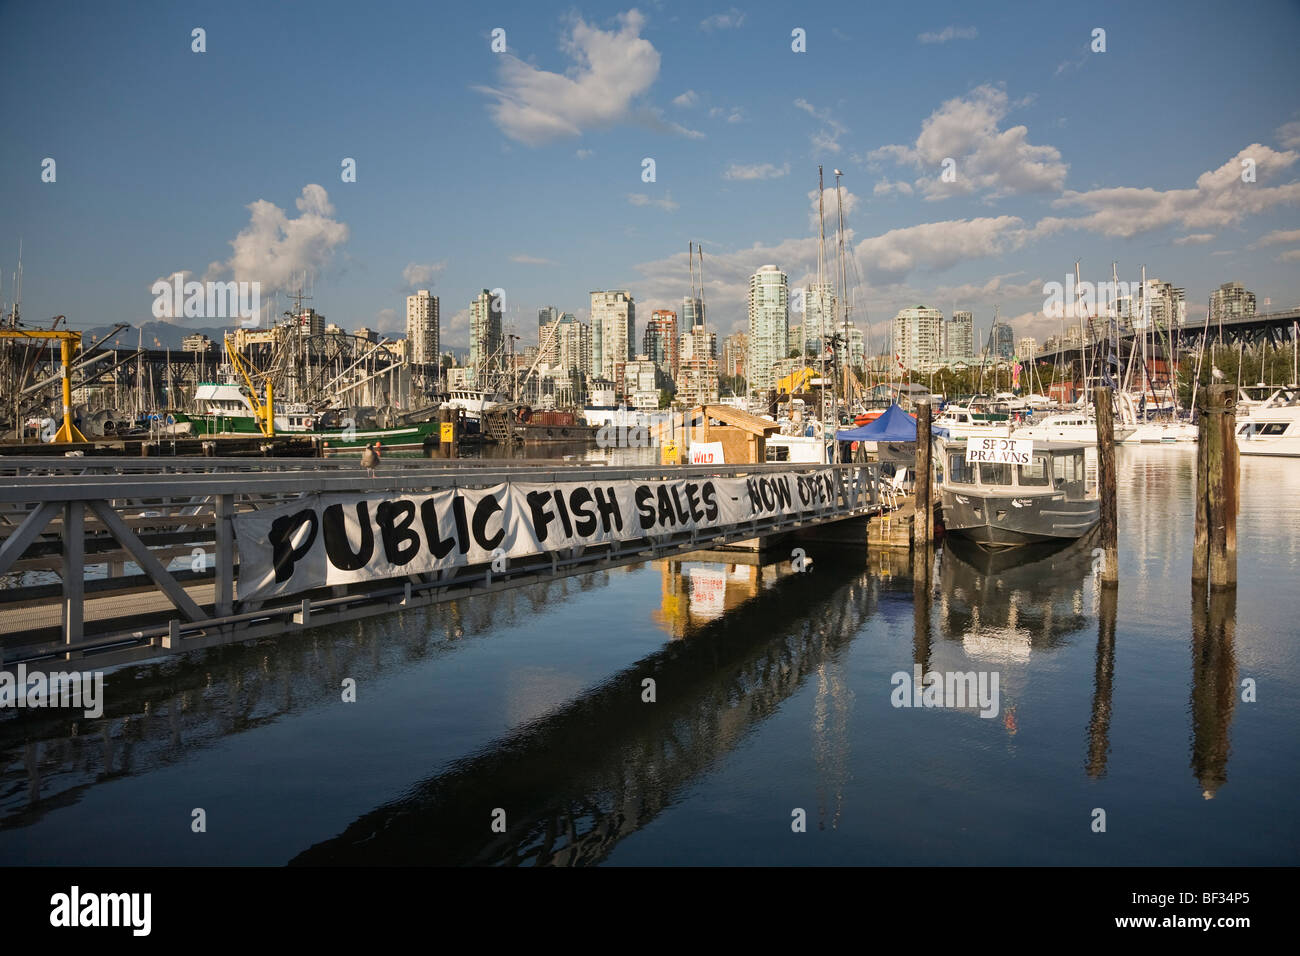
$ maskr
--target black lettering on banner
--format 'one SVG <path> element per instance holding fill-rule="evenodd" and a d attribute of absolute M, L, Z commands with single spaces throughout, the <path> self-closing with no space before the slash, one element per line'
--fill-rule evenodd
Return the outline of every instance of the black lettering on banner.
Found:
<path fill-rule="evenodd" d="M 809 486 L 809 479 L 802 476 L 797 478 L 797 486 L 801 502 L 805 507 L 811 503 L 811 494 Z"/>
<path fill-rule="evenodd" d="M 367 501 L 358 501 L 355 505 L 358 523 L 360 527 L 361 539 L 357 551 L 353 551 L 347 534 L 342 504 L 332 504 L 323 511 L 323 537 L 327 558 L 333 566 L 341 570 L 352 571 L 362 568 L 372 559 L 374 548 L 374 536 L 370 521 Z"/>
<path fill-rule="evenodd" d="M 703 520 L 704 515 L 699 506 L 698 489 L 698 485 L 692 482 L 687 482 L 684 487 L 689 514 L 692 520 L 697 523 Z"/>
<path fill-rule="evenodd" d="M 706 521 L 715 521 L 719 514 L 719 509 L 716 496 L 716 489 L 712 481 L 704 482 L 701 493 L 704 505 Z"/>
<path fill-rule="evenodd" d="M 505 537 L 506 533 L 503 520 L 502 525 L 495 534 L 490 537 L 486 537 L 486 527 L 493 514 L 504 511 L 502 506 L 494 495 L 487 495 L 476 505 L 473 521 L 473 528 L 474 540 L 482 549 L 490 551 L 496 548 Z"/>
<path fill-rule="evenodd" d="M 623 519 L 621 509 L 618 503 L 614 488 L 612 486 L 608 488 L 608 499 L 606 499 L 600 488 L 595 489 L 596 506 L 601 518 L 604 531 L 608 533 L 611 529 L 611 521 L 614 528 L 621 533 L 623 529 Z"/>
<path fill-rule="evenodd" d="M 573 537 L 573 528 L 566 503 L 565 503 L 563 490 L 557 488 L 553 493 L 556 504 L 556 508 L 560 518 L 566 537 Z"/>
<path fill-rule="evenodd" d="M 451 552 L 455 545 L 454 538 L 443 539 L 440 535 L 438 518 L 433 497 L 429 497 L 422 502 L 420 507 L 421 517 L 430 551 L 436 559 L 442 560 Z"/>
<path fill-rule="evenodd" d="M 453 515 L 455 521 L 457 540 L 459 544 L 459 550 L 461 555 L 467 554 L 470 548 L 470 539 L 466 509 L 466 499 L 458 494 L 453 497 L 452 505 Z"/>
<path fill-rule="evenodd" d="M 397 500 L 380 502 L 376 510 L 376 521 L 379 525 L 386 559 L 391 564 L 400 567 L 410 562 L 420 550 L 420 536 L 409 528 L 415 519 L 416 509 L 414 502 L 404 499 Z M 393 519 L 401 517 L 400 523 Z"/>
<path fill-rule="evenodd" d="M 788 511 L 792 501 L 792 494 L 788 478 L 783 478 L 774 479 L 776 499 L 783 511 Z"/>
<path fill-rule="evenodd" d="M 276 583 L 291 579 L 295 563 L 309 552 L 316 539 L 319 519 L 314 509 L 306 509 L 301 511 L 275 519 L 272 523 L 268 537 L 268 541 L 272 548 L 272 560 Z M 301 545 L 295 548 L 292 544 L 293 536 L 305 525 L 310 525 L 310 531 Z"/>
<path fill-rule="evenodd" d="M 762 500 L 765 510 L 770 511 L 774 510 L 776 502 L 771 479 L 762 478 L 759 483 Z"/>
<path fill-rule="evenodd" d="M 579 536 L 586 537 L 590 536 L 595 532 L 597 525 L 597 519 L 595 513 L 591 510 L 592 496 L 590 490 L 584 486 L 580 486 L 572 492 L 570 507 L 575 520 L 574 526 Z"/>
<path fill-rule="evenodd" d="M 666 484 L 660 484 L 657 489 L 658 509 L 658 523 L 665 528 L 674 525 L 676 520 L 676 513 L 670 491 Z"/>
<path fill-rule="evenodd" d="M 654 526 L 655 520 L 654 493 L 652 489 L 646 485 L 637 486 L 634 496 L 635 504 L 639 514 L 639 522 L 642 529 L 647 530 Z M 599 495 L 599 488 L 596 494 Z"/>
<path fill-rule="evenodd" d="M 550 491 L 536 491 L 527 493 L 526 498 L 530 508 L 533 526 L 539 542 L 545 542 L 547 535 L 547 525 L 556 517 L 545 508 L 551 499 Z"/>
<path fill-rule="evenodd" d="M 672 500 L 680 524 L 685 525 L 689 519 L 689 514 L 682 501 L 682 489 L 680 485 L 674 483 L 671 487 Z"/>

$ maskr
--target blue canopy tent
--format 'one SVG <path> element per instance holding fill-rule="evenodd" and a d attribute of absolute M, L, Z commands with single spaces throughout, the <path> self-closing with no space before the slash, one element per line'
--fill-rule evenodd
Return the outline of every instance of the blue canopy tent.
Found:
<path fill-rule="evenodd" d="M 864 426 L 838 431 L 835 436 L 837 441 L 915 442 L 917 437 L 917 420 L 895 403 L 890 406 L 880 417 Z"/>

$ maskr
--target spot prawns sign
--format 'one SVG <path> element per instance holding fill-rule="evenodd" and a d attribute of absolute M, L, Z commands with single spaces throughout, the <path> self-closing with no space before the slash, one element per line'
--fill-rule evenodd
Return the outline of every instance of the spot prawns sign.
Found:
<path fill-rule="evenodd" d="M 1016 439 L 992 437 L 973 437 L 968 439 L 965 459 L 967 463 L 981 463 L 1027 465 L 1031 463 L 1034 442 L 1030 439 Z"/>
<path fill-rule="evenodd" d="M 430 493 L 310 495 L 266 509 L 237 515 L 233 518 L 240 557 L 237 596 L 242 600 L 259 600 L 337 584 L 389 578 L 490 562 L 497 548 L 513 559 L 571 547 L 659 538 L 683 531 L 721 529 L 757 518 L 783 514 L 817 513 L 837 501 L 840 475 L 827 469 L 804 474 L 786 472 L 746 478 L 700 478 L 642 482 L 623 480 L 604 483 L 502 484 L 482 489 L 447 489 Z"/>

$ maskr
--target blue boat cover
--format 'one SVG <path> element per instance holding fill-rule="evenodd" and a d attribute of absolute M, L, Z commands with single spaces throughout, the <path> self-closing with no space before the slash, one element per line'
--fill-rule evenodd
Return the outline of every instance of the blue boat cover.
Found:
<path fill-rule="evenodd" d="M 835 438 L 839 441 L 864 441 L 915 442 L 917 435 L 916 419 L 895 403 L 890 406 L 882 415 L 872 422 L 860 427 L 838 431 Z"/>

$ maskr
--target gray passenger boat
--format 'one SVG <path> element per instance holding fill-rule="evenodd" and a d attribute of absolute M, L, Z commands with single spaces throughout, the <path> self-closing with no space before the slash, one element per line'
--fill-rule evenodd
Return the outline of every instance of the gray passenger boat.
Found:
<path fill-rule="evenodd" d="M 945 533 L 963 536 L 992 551 L 1042 542 L 1072 540 L 1084 535 L 1099 522 L 1099 500 L 1094 477 L 1089 477 L 1088 447 L 1078 442 L 1035 442 L 1029 464 L 966 463 L 966 440 L 940 440 L 935 443 L 936 482 L 941 494 Z"/>

